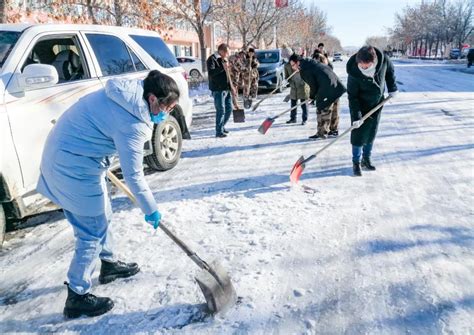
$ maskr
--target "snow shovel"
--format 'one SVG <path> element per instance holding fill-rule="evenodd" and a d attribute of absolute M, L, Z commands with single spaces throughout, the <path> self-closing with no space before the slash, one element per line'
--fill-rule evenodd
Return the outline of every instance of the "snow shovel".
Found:
<path fill-rule="evenodd" d="M 277 86 L 273 91 L 269 93 L 270 94 L 266 96 L 260 100 L 253 106 L 252 111 L 254 111 L 258 108 L 261 103 L 275 93 L 280 87 Z M 299 71 L 295 71 L 287 78 L 286 79 L 287 81 L 293 77 Z"/>
<path fill-rule="evenodd" d="M 213 314 L 226 311 L 237 302 L 237 297 L 235 289 L 228 274 L 216 259 L 209 264 L 203 260 L 161 222 L 159 226 L 165 233 L 169 237 L 198 265 L 201 270 L 195 277 L 195 279 L 203 293 L 209 310 Z M 111 171 L 107 171 L 107 177 L 135 203 L 136 199 L 127 186 L 118 179 Z"/>
<path fill-rule="evenodd" d="M 283 102 L 287 103 L 288 102 L 289 102 L 291 98 L 290 94 L 288 94 L 283 100 Z"/>
<path fill-rule="evenodd" d="M 234 123 L 241 123 L 245 122 L 245 112 L 243 108 L 242 110 L 239 106 L 236 95 L 238 95 L 238 86 L 236 91 L 232 81 L 231 75 L 228 70 L 225 70 L 227 78 L 228 79 L 231 90 L 233 109 L 233 119 Z"/>
<path fill-rule="evenodd" d="M 352 126 L 345 130 L 342 134 L 331 141 L 315 153 L 305 159 L 304 156 L 301 156 L 294 165 L 290 173 L 290 179 L 291 183 L 295 184 L 299 182 L 300 177 L 302 174 L 305 167 L 305 164 L 317 157 L 320 154 L 347 134 L 355 128 L 355 126 Z M 366 114 L 361 119 L 362 123 L 373 114 L 389 100 L 392 98 L 389 96 L 383 100 Z"/>
<path fill-rule="evenodd" d="M 258 129 L 258 131 L 262 134 L 266 134 L 266 133 L 276 119 L 285 114 L 308 102 L 313 101 L 310 99 L 303 101 L 277 115 L 273 117 L 269 117 L 265 119 Z"/>

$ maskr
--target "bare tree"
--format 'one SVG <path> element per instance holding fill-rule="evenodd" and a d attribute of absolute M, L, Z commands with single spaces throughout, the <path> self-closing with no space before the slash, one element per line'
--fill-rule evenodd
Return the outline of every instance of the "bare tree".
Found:
<path fill-rule="evenodd" d="M 6 0 L 0 0 L 0 23 L 5 23 L 7 22 L 6 15 L 6 11 L 8 7 L 8 1 Z"/>
<path fill-rule="evenodd" d="M 368 45 L 370 45 L 375 47 L 383 51 L 384 50 L 385 50 L 389 47 L 390 43 L 389 37 L 385 36 L 370 36 L 372 37 L 368 37 L 365 42 Z"/>
<path fill-rule="evenodd" d="M 439 52 L 446 55 L 449 47 L 457 47 L 461 48 L 463 43 L 469 40 L 473 32 L 473 4 L 472 0 L 458 0 L 455 2 L 447 0 L 439 0 L 428 3 L 421 3 L 413 6 L 409 6 L 404 9 L 402 13 L 396 15 L 396 24 L 390 32 L 392 43 L 396 44 L 398 49 L 407 50 L 411 55 L 418 56 L 437 56 Z"/>
<path fill-rule="evenodd" d="M 215 10 L 221 6 L 221 1 L 214 2 L 210 1 L 194 0 L 185 1 L 179 0 L 170 0 L 168 1 L 161 1 L 156 3 L 157 8 L 165 15 L 178 20 L 184 20 L 190 24 L 198 35 L 202 65 L 203 70 L 206 71 L 207 46 L 205 42 L 205 28 L 209 23 L 208 21 Z"/>

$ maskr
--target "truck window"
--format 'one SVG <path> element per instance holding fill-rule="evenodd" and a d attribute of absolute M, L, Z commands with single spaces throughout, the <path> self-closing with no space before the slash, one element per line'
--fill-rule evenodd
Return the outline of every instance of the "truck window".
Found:
<path fill-rule="evenodd" d="M 15 45 L 19 38 L 21 34 L 21 32 L 6 31 L 0 31 L 0 68 L 1 68 L 8 57 L 11 51 Z"/>
<path fill-rule="evenodd" d="M 165 68 L 170 68 L 177 67 L 180 65 L 171 51 L 161 38 L 157 37 L 150 36 L 134 35 L 129 36 L 146 51 L 159 65 Z"/>
<path fill-rule="evenodd" d="M 132 52 L 120 38 L 111 35 L 101 34 L 86 34 L 86 35 L 99 63 L 103 76 L 116 75 L 144 70 L 146 68 L 136 55 Z"/>
<path fill-rule="evenodd" d="M 27 65 L 34 64 L 46 64 L 54 66 L 57 70 L 59 79 L 58 83 L 70 82 L 90 78 L 90 76 L 85 63 L 82 50 L 75 36 L 64 36 L 64 37 L 55 35 L 54 37 L 49 37 L 41 38 L 34 46 L 28 54 L 28 56 L 21 68 L 22 72 Z"/>

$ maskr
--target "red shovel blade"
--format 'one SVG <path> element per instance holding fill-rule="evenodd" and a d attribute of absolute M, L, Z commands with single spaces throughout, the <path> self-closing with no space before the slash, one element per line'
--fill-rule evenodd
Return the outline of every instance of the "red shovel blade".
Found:
<path fill-rule="evenodd" d="M 258 130 L 261 134 L 265 134 L 272 125 L 274 121 L 274 119 L 272 118 L 267 118 L 260 126 L 258 129 Z"/>
<path fill-rule="evenodd" d="M 304 159 L 304 156 L 301 156 L 294 165 L 290 173 L 290 179 L 291 183 L 296 184 L 299 182 L 300 177 L 302 174 L 305 167 L 305 164 L 303 163 Z"/>

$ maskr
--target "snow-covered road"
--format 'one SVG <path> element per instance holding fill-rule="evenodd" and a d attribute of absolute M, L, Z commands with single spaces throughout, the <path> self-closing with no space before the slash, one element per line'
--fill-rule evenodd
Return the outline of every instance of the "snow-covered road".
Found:
<path fill-rule="evenodd" d="M 12 233 L 0 254 L 0 333 L 54 333 L 115 334 L 145 333 L 226 334 L 474 334 L 474 72 L 465 74 L 464 66 L 406 61 L 395 63 L 400 95 L 385 107 L 373 155 L 377 171 L 364 173 L 362 178 L 352 178 L 351 150 L 348 138 L 343 139 L 306 166 L 301 182 L 308 188 L 290 186 L 288 175 L 298 156 L 312 154 L 326 142 L 307 140 L 316 130 L 316 115 L 312 106 L 308 125 L 285 125 L 286 117 L 279 118 L 265 136 L 255 130 L 266 117 L 285 110 L 284 93 L 265 101 L 256 113 L 247 113 L 246 124 L 229 124 L 230 136 L 224 139 L 214 139 L 214 111 L 211 100 L 201 99 L 195 110 L 193 139 L 184 143 L 183 158 L 174 170 L 147 175 L 161 210 L 172 229 L 205 259 L 218 258 L 229 271 L 242 302 L 223 317 L 205 318 L 201 312 L 203 299 L 193 277 L 197 267 L 160 231 L 155 235 L 143 221 L 142 214 L 120 192 L 115 195 L 113 226 L 119 259 L 138 262 L 143 270 L 132 278 L 94 287 L 93 293 L 112 297 L 117 306 L 102 317 L 65 321 L 61 314 L 67 291 L 62 284 L 73 252 L 72 230 L 59 212 L 30 219 L 30 224 L 40 220 L 48 222 Z M 341 131 L 349 127 L 347 96 L 341 99 Z M 335 63 L 335 70 L 346 83 L 345 63 Z"/>

